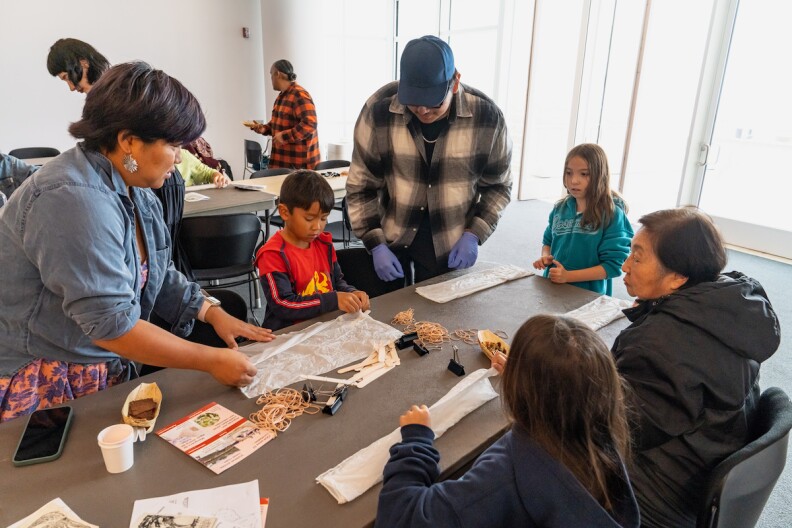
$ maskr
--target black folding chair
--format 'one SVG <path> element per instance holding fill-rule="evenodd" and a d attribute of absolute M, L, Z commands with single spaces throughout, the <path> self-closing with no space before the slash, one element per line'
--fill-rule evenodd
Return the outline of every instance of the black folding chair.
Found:
<path fill-rule="evenodd" d="M 718 464 L 710 474 L 703 503 L 697 519 L 697 528 L 750 528 L 755 526 L 774 487 L 785 466 L 790 429 L 792 429 L 792 403 L 784 391 L 776 387 L 771 387 L 762 392 L 752 424 L 752 439 L 747 445 Z"/>
<path fill-rule="evenodd" d="M 49 147 L 30 147 L 26 148 L 19 148 L 11 150 L 7 155 L 20 159 L 54 157 L 59 155 L 60 151 L 58 149 Z"/>
<path fill-rule="evenodd" d="M 261 299 L 259 287 L 259 276 L 254 264 L 254 254 L 259 238 L 263 233 L 259 219 L 256 215 L 249 213 L 187 217 L 183 219 L 179 235 L 184 252 L 190 264 L 196 281 L 205 282 L 214 287 L 229 287 L 248 284 L 251 305 L 261 309 Z M 230 282 L 219 282 L 241 276 L 246 278 Z"/>

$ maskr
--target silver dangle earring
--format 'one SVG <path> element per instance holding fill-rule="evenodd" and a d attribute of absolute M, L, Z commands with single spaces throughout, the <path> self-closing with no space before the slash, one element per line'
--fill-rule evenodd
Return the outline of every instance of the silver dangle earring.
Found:
<path fill-rule="evenodd" d="M 125 154 L 122 160 L 123 165 L 125 169 L 131 173 L 135 173 L 138 169 L 138 164 L 136 160 L 129 154 Z"/>

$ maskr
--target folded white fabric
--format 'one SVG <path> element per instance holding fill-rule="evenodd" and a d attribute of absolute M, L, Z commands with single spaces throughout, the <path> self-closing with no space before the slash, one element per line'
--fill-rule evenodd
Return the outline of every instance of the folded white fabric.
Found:
<path fill-rule="evenodd" d="M 415 291 L 421 296 L 438 303 L 444 303 L 503 283 L 512 280 L 532 275 L 531 272 L 517 266 L 506 264 L 495 267 L 473 271 L 462 276 L 443 282 L 426 286 L 417 287 Z"/>
<path fill-rule="evenodd" d="M 249 398 L 255 397 L 269 390 L 286 386 L 299 381 L 303 374 L 318 375 L 335 369 L 367 356 L 374 350 L 399 338 L 402 332 L 363 313 L 343 314 L 331 321 L 314 324 L 300 331 L 279 335 L 275 340 L 265 343 L 255 343 L 239 348 L 242 352 L 247 354 L 258 370 L 253 382 L 241 391 Z"/>
<path fill-rule="evenodd" d="M 604 295 L 580 307 L 565 314 L 567 316 L 575 318 L 588 325 L 594 330 L 600 329 L 615 320 L 624 317 L 622 310 L 632 306 L 633 301 L 614 298 Z"/>
<path fill-rule="evenodd" d="M 401 440 L 400 427 L 393 432 L 354 454 L 336 466 L 318 476 L 316 480 L 327 489 L 340 504 L 354 500 L 371 487 L 382 480 L 384 466 L 388 460 L 390 447 Z M 498 373 L 493 369 L 480 369 L 470 374 L 456 385 L 443 397 L 430 407 L 433 429 L 438 438 L 447 430 L 468 414 L 490 400 L 498 396 L 488 378 Z"/>

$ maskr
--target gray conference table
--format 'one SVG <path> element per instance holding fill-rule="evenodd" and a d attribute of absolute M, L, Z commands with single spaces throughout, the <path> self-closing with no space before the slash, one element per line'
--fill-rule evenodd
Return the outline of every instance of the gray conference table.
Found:
<path fill-rule="evenodd" d="M 24 426 L 25 418 L 0 424 L 0 527 L 22 518 L 57 496 L 86 521 L 105 527 L 128 526 L 134 500 L 244 482 L 258 478 L 261 495 L 270 499 L 267 525 L 274 528 L 309 526 L 348 527 L 371 526 L 375 517 L 379 484 L 351 503 L 339 505 L 323 487 L 315 483 L 316 476 L 398 427 L 398 417 L 413 404 L 433 404 L 461 379 L 445 369 L 451 356 L 450 344 L 441 350 L 420 358 L 410 348 L 400 352 L 401 366 L 362 389 L 353 388 L 339 412 L 333 417 L 323 414 L 299 416 L 287 430 L 241 462 L 218 476 L 157 436 L 151 436 L 142 444 L 135 444 L 135 465 L 123 474 L 108 474 L 95 439 L 100 429 L 120 421 L 120 410 L 128 393 L 141 381 L 133 381 L 74 401 L 74 423 L 62 457 L 52 462 L 18 468 L 11 466 L 13 451 Z M 457 328 L 504 329 L 511 337 L 526 318 L 537 313 L 565 313 L 597 297 L 593 293 L 567 285 L 553 285 L 546 279 L 530 276 L 444 304 L 436 304 L 416 294 L 413 286 L 372 300 L 371 316 L 388 323 L 397 312 L 413 307 L 416 319 L 439 322 L 452 331 Z M 146 376 L 142 381 L 157 381 L 164 395 L 157 427 L 166 426 L 213 400 L 244 416 L 258 409 L 254 399 L 246 399 L 239 391 L 219 385 L 209 375 L 199 372 L 168 369 Z M 443 479 L 454 475 L 497 439 L 509 427 L 497 398 L 467 416 L 438 440 Z M 461 360 L 467 372 L 490 366 L 478 347 L 459 343 Z M 605 341 L 610 344 L 626 322 L 624 318 L 600 330 Z M 431 280 L 435 282 L 462 273 L 457 272 Z M 335 312 L 319 318 L 324 321 L 339 315 Z"/>
<path fill-rule="evenodd" d="M 206 189 L 198 192 L 210 199 L 193 202 L 185 201 L 183 217 L 256 212 L 262 210 L 268 210 L 276 207 L 278 196 L 270 193 L 252 190 L 243 190 L 231 186 L 221 189 Z"/>

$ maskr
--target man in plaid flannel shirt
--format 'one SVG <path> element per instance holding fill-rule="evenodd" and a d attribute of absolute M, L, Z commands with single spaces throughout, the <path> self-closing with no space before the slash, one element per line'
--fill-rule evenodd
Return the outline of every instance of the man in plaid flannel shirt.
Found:
<path fill-rule="evenodd" d="M 509 202 L 512 184 L 510 169 L 511 145 L 503 115 L 493 101 L 474 88 L 461 84 L 450 47 L 436 36 L 425 36 L 408 42 L 401 57 L 401 79 L 387 84 L 372 95 L 365 104 L 357 121 L 354 134 L 354 148 L 347 185 L 348 210 L 353 230 L 372 254 L 375 270 L 382 281 L 419 282 L 453 269 L 467 268 L 475 263 L 479 246 L 493 233 L 503 210 Z"/>
<path fill-rule="evenodd" d="M 295 82 L 297 77 L 290 62 L 283 59 L 275 62 L 270 69 L 270 73 L 273 89 L 280 91 L 274 103 L 271 119 L 268 124 L 258 124 L 249 128 L 260 134 L 272 136 L 272 146 L 268 168 L 312 169 L 321 159 L 318 137 L 316 108 L 309 93 Z"/>

